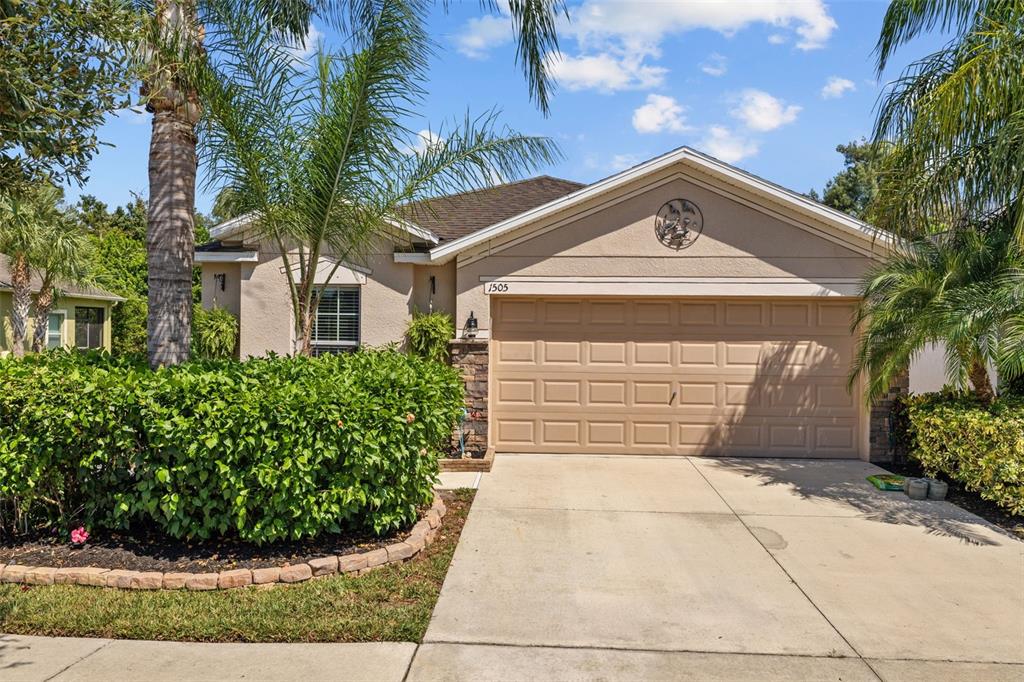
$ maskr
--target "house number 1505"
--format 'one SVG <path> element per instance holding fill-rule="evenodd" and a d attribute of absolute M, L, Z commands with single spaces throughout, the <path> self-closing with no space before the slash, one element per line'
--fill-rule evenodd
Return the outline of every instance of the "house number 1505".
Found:
<path fill-rule="evenodd" d="M 509 288 L 508 283 L 500 282 L 487 282 L 485 289 L 485 293 L 504 293 L 508 292 Z"/>

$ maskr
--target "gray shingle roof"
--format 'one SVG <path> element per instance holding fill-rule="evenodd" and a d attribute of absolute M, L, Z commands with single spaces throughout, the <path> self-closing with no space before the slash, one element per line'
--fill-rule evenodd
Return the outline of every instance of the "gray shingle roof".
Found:
<path fill-rule="evenodd" d="M 540 176 L 489 188 L 425 200 L 408 205 L 403 217 L 423 228 L 436 233 L 442 243 L 456 239 L 530 210 L 583 188 L 585 184 L 547 176 Z"/>
<path fill-rule="evenodd" d="M 87 286 L 79 286 L 58 282 L 57 289 L 65 296 L 69 296 L 104 300 L 123 301 L 123 297 L 117 295 L 97 287 Z M 0 291 L 12 291 L 11 274 L 8 257 L 0 253 Z M 33 273 L 30 282 L 30 288 L 33 293 L 38 292 L 42 282 L 39 276 Z"/>

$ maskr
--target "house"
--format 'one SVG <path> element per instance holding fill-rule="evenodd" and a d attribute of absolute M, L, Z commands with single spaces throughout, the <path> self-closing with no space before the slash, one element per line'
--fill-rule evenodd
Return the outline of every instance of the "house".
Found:
<path fill-rule="evenodd" d="M 469 450 L 505 452 L 695 454 L 880 459 L 888 452 L 888 403 L 866 406 L 861 385 L 846 386 L 856 338 L 850 328 L 861 275 L 888 250 L 888 238 L 858 220 L 685 146 L 590 185 L 541 177 L 421 203 L 364 259 L 337 269 L 321 301 L 314 347 L 318 353 L 400 341 L 414 310 L 450 312 L 458 329 L 452 356 L 467 377 Z M 279 254 L 247 233 L 248 218 L 242 217 L 213 228 L 214 243 L 197 248 L 205 305 L 219 304 L 239 316 L 241 356 L 291 352 L 293 332 L 285 273 Z M 315 276 L 325 278 L 333 263 L 328 261 Z"/>
<path fill-rule="evenodd" d="M 60 293 L 50 313 L 47 335 L 47 348 L 63 347 L 87 349 L 100 348 L 111 350 L 111 308 L 124 298 L 95 287 L 61 284 L 57 286 Z M 3 326 L 0 335 L 0 357 L 9 354 L 12 346 L 11 329 L 11 318 L 13 298 L 8 258 L 0 253 L 0 318 Z M 34 309 L 30 314 L 25 344 L 26 350 L 31 346 L 34 322 Z M 40 290 L 41 279 L 33 274 L 31 281 L 31 290 L 34 295 Z"/>

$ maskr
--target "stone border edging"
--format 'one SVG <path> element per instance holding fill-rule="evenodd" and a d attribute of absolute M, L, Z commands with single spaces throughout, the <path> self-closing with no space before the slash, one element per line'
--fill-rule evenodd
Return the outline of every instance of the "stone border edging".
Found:
<path fill-rule="evenodd" d="M 425 516 L 416 523 L 405 540 L 372 551 L 311 559 L 307 562 L 277 567 L 250 569 L 234 569 L 213 573 L 153 572 L 93 567 L 40 567 L 16 564 L 0 564 L 0 582 L 31 585 L 74 584 L 88 586 L 141 590 L 166 590 L 185 589 L 193 591 L 205 591 L 277 583 L 297 583 L 316 577 L 349 573 L 361 574 L 384 565 L 408 560 L 433 543 L 442 519 L 448 510 L 440 496 L 435 496 L 434 502 Z"/>

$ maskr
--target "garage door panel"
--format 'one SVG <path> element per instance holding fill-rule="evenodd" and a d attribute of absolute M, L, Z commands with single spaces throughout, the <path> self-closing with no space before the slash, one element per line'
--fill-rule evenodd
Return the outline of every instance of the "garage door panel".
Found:
<path fill-rule="evenodd" d="M 580 387 L 581 381 L 547 380 L 542 380 L 542 398 L 541 403 L 545 405 L 566 405 L 577 406 L 581 405 L 581 394 Z"/>
<path fill-rule="evenodd" d="M 853 345 L 849 329 L 852 302 L 791 299 L 749 302 L 724 299 L 607 300 L 495 299 L 492 362 L 492 437 L 496 449 L 508 451 L 843 457 L 857 457 L 863 412 L 858 390 L 851 395 L 845 387 Z M 504 317 L 505 306 L 513 302 L 513 320 L 533 319 L 533 323 L 511 322 Z"/>
<path fill-rule="evenodd" d="M 662 341 L 664 342 L 634 342 L 632 345 L 633 350 L 632 359 L 632 364 L 639 366 L 656 366 L 668 368 L 672 366 L 672 342 Z"/>
<path fill-rule="evenodd" d="M 726 303 L 724 320 L 725 326 L 737 327 L 738 326 L 752 326 L 761 327 L 764 321 L 764 304 L 760 303 Z"/>
<path fill-rule="evenodd" d="M 623 341 L 618 342 L 589 342 L 587 345 L 589 352 L 587 356 L 590 364 L 605 365 L 624 367 L 627 361 L 627 343 Z"/>

